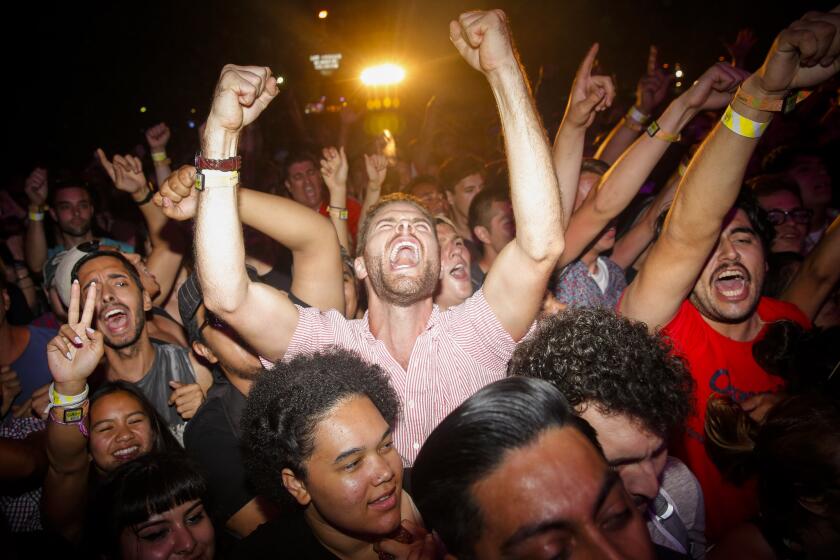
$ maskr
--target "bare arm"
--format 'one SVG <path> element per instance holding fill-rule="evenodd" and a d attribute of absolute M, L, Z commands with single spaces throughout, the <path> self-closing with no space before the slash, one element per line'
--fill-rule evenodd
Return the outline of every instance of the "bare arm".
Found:
<path fill-rule="evenodd" d="M 347 180 L 349 167 L 344 148 L 337 149 L 333 147 L 323 148 L 323 158 L 320 162 L 321 168 L 321 173 L 330 195 L 328 212 L 340 244 L 348 254 L 352 254 L 351 241 L 346 216 L 342 217 L 342 210 L 347 211 Z"/>
<path fill-rule="evenodd" d="M 413 152 L 413 163 L 419 174 L 428 174 L 428 169 L 432 155 L 434 136 L 437 129 L 438 111 L 436 104 L 436 97 L 432 96 L 427 103 L 423 122 L 416 146 Z"/>
<path fill-rule="evenodd" d="M 77 538 L 83 526 L 85 517 L 82 513 L 88 494 L 88 477 L 90 465 L 87 449 L 87 440 L 82 434 L 77 424 L 61 424 L 49 421 L 46 430 L 46 453 L 49 465 L 43 487 L 42 510 L 45 521 L 71 541 Z M 56 392 L 65 395 L 78 395 L 84 391 L 87 378 L 95 369 L 104 352 L 103 334 L 89 330 L 95 309 L 96 295 L 98 288 L 94 282 L 87 291 L 84 309 L 80 312 L 80 289 L 77 280 L 71 288 L 71 298 L 68 315 L 68 324 L 62 326 L 60 333 L 48 344 L 47 353 L 49 367 L 54 379 Z M 82 342 L 78 346 L 69 343 L 76 337 Z"/>
<path fill-rule="evenodd" d="M 145 136 L 150 148 L 155 172 L 156 184 L 160 186 L 171 173 L 170 159 L 166 155 L 166 146 L 170 138 L 170 131 L 168 127 L 165 123 L 160 123 L 146 130 Z"/>
<path fill-rule="evenodd" d="M 635 106 L 616 125 L 601 144 L 594 157 L 612 165 L 642 132 L 646 122 L 666 97 L 671 81 L 671 76 L 658 67 L 658 49 L 652 45 L 649 50 L 646 73 L 640 79 L 637 85 Z"/>
<path fill-rule="evenodd" d="M 592 76 L 591 73 L 598 50 L 598 44 L 591 47 L 577 71 L 564 117 L 558 130 L 552 152 L 552 159 L 555 172 L 561 192 L 561 198 L 563 210 L 563 225 L 568 225 L 575 202 L 583 153 L 586 129 L 592 124 L 598 112 L 610 106 L 614 98 L 615 92 L 611 79 L 606 76 Z"/>
<path fill-rule="evenodd" d="M 155 295 L 153 302 L 158 305 L 165 301 L 172 289 L 183 258 L 182 234 L 176 224 L 170 222 L 163 212 L 148 199 L 150 188 L 143 171 L 140 159 L 132 155 L 114 156 L 113 161 L 109 161 L 102 149 L 98 149 L 97 154 L 99 161 L 118 190 L 128 193 L 137 204 L 146 224 L 152 249 L 147 258 L 146 265 L 155 276 L 160 286 L 160 293 Z"/>
<path fill-rule="evenodd" d="M 489 271 L 483 288 L 487 301 L 508 333 L 517 341 L 525 335 L 540 309 L 548 278 L 563 248 L 562 205 L 547 139 L 537 114 L 526 80 L 515 53 L 504 13 L 496 10 L 487 12 L 468 12 L 450 24 L 450 37 L 461 54 L 472 66 L 485 74 L 498 105 L 504 134 L 510 178 L 512 206 L 518 225 L 516 238 L 504 248 Z M 520 294 L 512 299 L 509 294 Z"/>
<path fill-rule="evenodd" d="M 647 323 L 651 330 L 655 330 L 672 319 L 684 298 L 688 295 L 709 254 L 715 246 L 723 220 L 737 197 L 746 165 L 759 140 L 736 134 L 721 124 L 717 125 L 693 159 L 679 187 L 660 238 L 652 248 L 637 277 L 624 294 L 620 310 L 626 316 Z M 760 99 L 780 99 L 791 89 L 816 85 L 834 74 L 840 67 L 840 37 L 836 32 L 840 24 L 840 17 L 836 13 L 812 15 L 796 22 L 778 36 L 761 69 L 743 83 L 742 88 L 746 93 Z M 739 114 L 754 121 L 767 122 L 772 114 L 753 108 L 735 99 L 733 106 Z"/>
<path fill-rule="evenodd" d="M 829 227 L 824 236 L 804 261 L 801 267 L 782 294 L 780 299 L 795 304 L 812 322 L 816 316 L 840 278 L 840 216 Z"/>
<path fill-rule="evenodd" d="M 566 231 L 566 247 L 559 265 L 563 266 L 577 259 L 608 223 L 629 205 L 643 183 L 670 145 L 667 141 L 644 134 L 625 152 L 603 177 L 596 190 L 573 215 Z M 698 111 L 725 106 L 731 97 L 730 90 L 720 91 L 720 84 L 724 83 L 731 89 L 738 84 L 743 74 L 739 71 L 721 63 L 711 68 L 684 94 L 672 102 L 658 120 L 661 130 L 677 135 Z"/>
<path fill-rule="evenodd" d="M 365 195 L 359 220 L 360 225 L 364 220 L 371 207 L 377 203 L 380 197 L 382 188 L 387 174 L 387 166 L 388 164 L 386 156 L 379 154 L 370 155 L 364 154 L 365 167 L 368 178 Z"/>
<path fill-rule="evenodd" d="M 29 218 L 25 235 L 25 261 L 30 270 L 37 273 L 41 272 L 46 261 L 48 252 L 46 237 L 43 220 L 45 212 L 44 208 L 46 204 L 48 192 L 47 169 L 37 168 L 27 177 L 25 184 L 25 192 L 29 200 L 29 214 L 41 214 L 40 219 Z"/>

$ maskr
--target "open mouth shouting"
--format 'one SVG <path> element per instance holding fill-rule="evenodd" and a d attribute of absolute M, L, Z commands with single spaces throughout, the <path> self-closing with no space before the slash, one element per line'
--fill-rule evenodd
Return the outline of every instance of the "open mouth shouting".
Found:
<path fill-rule="evenodd" d="M 117 335 L 127 333 L 131 328 L 130 319 L 128 309 L 124 306 L 119 304 L 110 306 L 105 309 L 100 313 L 99 318 L 100 324 L 103 324 L 109 333 L 113 335 Z"/>
<path fill-rule="evenodd" d="M 734 302 L 744 300 L 749 294 L 749 290 L 750 276 L 747 270 L 741 265 L 726 265 L 718 269 L 712 277 L 712 282 L 713 286 L 723 299 Z"/>
<path fill-rule="evenodd" d="M 457 261 L 449 270 L 448 274 L 455 279 L 459 281 L 465 281 L 469 280 L 469 271 L 467 270 L 466 263 L 463 259 L 457 259 Z"/>
<path fill-rule="evenodd" d="M 398 270 L 416 267 L 420 261 L 420 246 L 416 239 L 407 237 L 401 237 L 394 242 L 389 253 L 389 263 L 392 270 Z"/>

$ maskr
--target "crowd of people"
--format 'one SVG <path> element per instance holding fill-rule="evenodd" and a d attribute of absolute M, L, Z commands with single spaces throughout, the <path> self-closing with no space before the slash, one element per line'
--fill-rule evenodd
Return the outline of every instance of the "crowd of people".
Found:
<path fill-rule="evenodd" d="M 758 70 L 742 67 L 752 37 L 741 33 L 731 62 L 716 61 L 689 86 L 675 89 L 653 46 L 633 99 L 626 104 L 610 77 L 597 74 L 597 43 L 580 61 L 554 141 L 550 143 L 503 11 L 466 12 L 450 23 L 450 41 L 467 64 L 484 75 L 496 102 L 501 138 L 458 138 L 433 99 L 416 136 L 364 136 L 359 115 L 346 107 L 338 131 L 317 130 L 278 163 L 266 155 L 258 117 L 281 92 L 268 67 L 226 65 L 219 75 L 194 162 L 174 168 L 166 149 L 171 133 L 164 123 L 145 132 L 150 156 L 96 154 L 99 170 L 64 176 L 36 167 L 20 191 L 4 192 L 0 324 L 0 554 L 5 558 L 285 558 L 306 559 L 585 558 L 833 558 L 840 543 L 840 225 L 832 183 L 840 132 L 840 9 L 809 13 L 779 33 Z"/>

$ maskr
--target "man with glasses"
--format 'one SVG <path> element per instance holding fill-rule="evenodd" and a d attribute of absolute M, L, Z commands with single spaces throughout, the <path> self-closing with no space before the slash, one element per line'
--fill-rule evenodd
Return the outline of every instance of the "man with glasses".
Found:
<path fill-rule="evenodd" d="M 767 213 L 767 218 L 775 229 L 775 236 L 770 248 L 771 253 L 791 252 L 801 255 L 805 254 L 805 241 L 813 211 L 804 207 L 801 198 L 798 186 L 792 181 L 780 175 L 764 175 L 751 179 L 748 183 L 757 199 L 759 204 Z"/>

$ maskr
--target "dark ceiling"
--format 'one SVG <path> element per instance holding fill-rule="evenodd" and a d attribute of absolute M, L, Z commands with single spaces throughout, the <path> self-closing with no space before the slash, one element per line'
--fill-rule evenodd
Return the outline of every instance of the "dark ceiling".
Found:
<path fill-rule="evenodd" d="M 386 58 L 401 60 L 410 71 L 403 89 L 406 110 L 417 113 L 431 93 L 465 103 L 487 103 L 487 92 L 478 75 L 461 62 L 448 40 L 448 21 L 466 9 L 501 7 L 507 11 L 524 63 L 533 79 L 542 65 L 547 78 L 555 77 L 557 92 L 566 90 L 577 62 L 591 42 L 600 41 L 602 69 L 617 76 L 621 89 L 629 90 L 643 69 L 649 43 L 658 45 L 664 62 L 680 62 L 690 78 L 726 53 L 723 43 L 744 26 L 751 26 L 760 38 L 752 64 L 757 65 L 777 30 L 809 9 L 828 9 L 833 2 L 756 2 L 655 0 L 619 1 L 598 0 L 465 2 L 461 0 L 274 1 L 244 0 L 189 2 L 147 0 L 143 2 L 77 2 L 52 5 L 31 2 L 16 19 L 6 18 L 5 50 L 7 66 L 6 86 L 15 102 L 6 107 L 5 121 L 11 130 L 12 173 L 23 173 L 36 164 L 85 166 L 96 146 L 125 151 L 142 140 L 141 130 L 163 119 L 172 125 L 176 137 L 195 133 L 187 128 L 188 119 L 200 121 L 206 113 L 216 76 L 224 63 L 264 64 L 283 74 L 298 97 L 305 101 L 322 94 L 358 94 L 357 72 L 366 62 Z M 307 57 L 314 52 L 342 52 L 344 69 L 327 83 L 312 70 Z M 323 22 L 315 17 L 319 9 L 328 9 L 330 16 Z"/>

